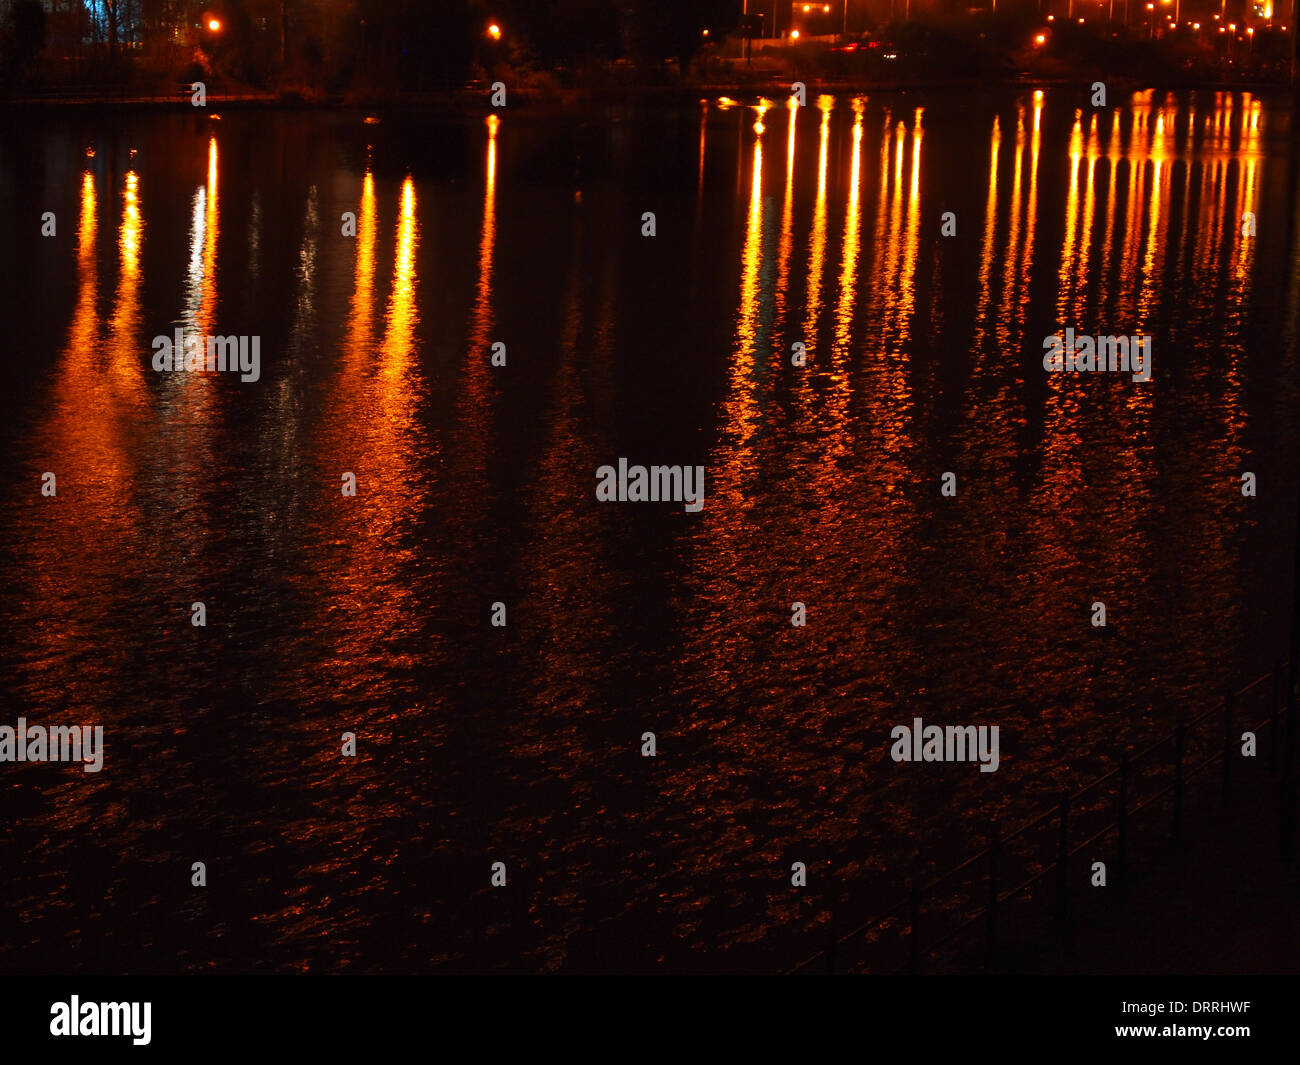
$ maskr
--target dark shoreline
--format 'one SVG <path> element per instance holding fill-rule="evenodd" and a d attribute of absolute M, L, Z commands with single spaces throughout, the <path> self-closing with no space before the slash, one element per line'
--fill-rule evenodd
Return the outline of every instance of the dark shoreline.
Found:
<path fill-rule="evenodd" d="M 537 114 L 568 112 L 575 107 L 657 105 L 674 107 L 696 104 L 703 98 L 732 97 L 741 102 L 752 102 L 759 98 L 780 99 L 789 94 L 791 84 L 783 80 L 739 83 L 717 83 L 659 88 L 639 88 L 625 92 L 575 90 L 539 93 L 520 88 L 511 91 L 509 108 Z M 320 101 L 270 94 L 208 94 L 207 109 L 282 111 L 400 113 L 416 110 L 437 113 L 463 113 L 467 108 L 486 107 L 487 89 L 480 90 L 413 94 L 377 101 L 365 101 L 338 95 Z M 940 93 L 965 93 L 1009 90 L 1075 90 L 1086 97 L 1090 83 L 1074 79 L 1018 79 L 935 81 L 861 85 L 806 83 L 809 97 L 825 95 L 841 98 L 873 94 Z M 193 108 L 180 94 L 174 97 L 82 95 L 52 95 L 0 98 L 0 111 L 14 112 L 28 109 L 94 111 L 177 111 Z M 1106 81 L 1108 91 L 1123 93 L 1151 90 L 1162 92 L 1244 92 L 1275 99 L 1295 94 L 1300 88 L 1269 82 L 1210 82 L 1206 83 L 1154 82 L 1112 78 Z"/>

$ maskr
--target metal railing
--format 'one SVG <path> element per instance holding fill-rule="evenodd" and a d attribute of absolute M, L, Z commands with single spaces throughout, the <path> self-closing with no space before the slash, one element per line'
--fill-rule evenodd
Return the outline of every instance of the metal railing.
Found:
<path fill-rule="evenodd" d="M 1127 884 L 1133 818 L 1173 795 L 1171 837 L 1180 844 L 1184 831 L 1185 785 L 1214 762 L 1221 762 L 1221 804 L 1231 806 L 1233 780 L 1231 747 L 1241 739 L 1236 730 L 1267 680 L 1268 714 L 1242 730 L 1259 734 L 1267 729 L 1269 770 L 1284 770 L 1279 791 L 1280 854 L 1288 860 L 1295 855 L 1296 817 L 1296 685 L 1287 661 L 1226 696 L 1190 722 L 1178 724 L 1173 733 L 1133 754 L 1124 753 L 1114 767 L 1075 792 L 1063 791 L 1060 801 L 1004 837 L 996 824 L 990 826 L 988 846 L 924 886 L 914 876 L 906 900 L 842 935 L 830 937 L 826 945 L 787 972 L 807 972 L 821 961 L 824 971 L 834 972 L 843 948 L 858 946 L 864 955 L 874 947 L 886 955 L 884 941 L 893 933 L 896 965 L 860 966 L 864 971 L 919 972 L 923 952 L 929 955 L 983 923 L 986 930 L 985 971 L 992 967 L 997 950 L 999 912 L 1011 901 L 1025 897 L 1049 876 L 1055 879 L 1053 918 L 1062 937 L 1069 936 L 1069 868 L 1071 859 L 1114 833 L 1116 837 L 1116 884 L 1122 892 Z M 932 919 L 949 918 L 940 936 L 922 947 L 922 912 Z M 1017 861 L 1021 878 L 1007 891 L 1000 886 L 1009 878 L 1007 866 Z M 1222 731 L 1202 727 L 1221 714 Z M 899 947 L 907 954 L 905 964 L 896 964 Z M 1053 858 L 1043 857 L 1045 834 Z M 1156 756 L 1171 745 L 1168 759 Z"/>

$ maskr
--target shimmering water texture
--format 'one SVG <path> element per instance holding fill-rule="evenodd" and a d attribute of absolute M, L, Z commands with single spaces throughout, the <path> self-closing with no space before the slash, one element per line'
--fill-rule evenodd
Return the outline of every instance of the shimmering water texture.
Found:
<path fill-rule="evenodd" d="M 0 968 L 9 971 L 780 970 L 901 893 L 913 869 L 945 869 L 980 845 L 991 817 L 1015 824 L 1238 680 L 1258 675 L 1285 651 L 1296 485 L 1296 176 L 1289 106 L 1242 93 L 1138 94 L 1101 110 L 1057 90 L 1019 94 L 905 95 L 661 109 L 429 118 L 243 112 L 6 120 L 0 163 L 7 333 L 0 425 L 9 492 L 0 515 L 3 723 L 102 724 L 104 767 L 0 763 L 4 881 Z M 890 729 L 913 721 L 1000 726 L 1000 767 L 890 761 Z M 1045 373 L 1043 338 L 1069 326 L 1079 334 L 1151 336 L 1153 375 Z M 261 375 L 154 372 L 152 338 L 184 333 L 260 336 Z M 597 502 L 596 469 L 619 462 L 705 467 L 705 504 Z M 790 886 L 794 861 L 808 865 L 808 887 Z M 1242 497 L 1242 472 L 1257 474 L 1258 498 Z"/>

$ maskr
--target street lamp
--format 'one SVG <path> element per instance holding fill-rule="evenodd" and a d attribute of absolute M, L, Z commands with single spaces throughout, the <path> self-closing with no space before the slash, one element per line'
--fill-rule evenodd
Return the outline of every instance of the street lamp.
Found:
<path fill-rule="evenodd" d="M 221 24 L 219 20 L 215 18 L 211 18 L 207 24 L 207 28 L 212 32 L 218 32 L 221 28 Z"/>
<path fill-rule="evenodd" d="M 501 27 L 496 23 L 490 23 L 486 29 L 487 34 L 492 40 L 497 41 L 501 40 L 502 32 Z"/>

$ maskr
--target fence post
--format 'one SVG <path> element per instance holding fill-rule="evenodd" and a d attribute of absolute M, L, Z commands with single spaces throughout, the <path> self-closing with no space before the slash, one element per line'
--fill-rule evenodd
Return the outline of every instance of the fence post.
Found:
<path fill-rule="evenodd" d="M 1118 868 L 1121 893 L 1127 889 L 1127 838 L 1129 757 L 1127 751 L 1122 755 L 1119 770 L 1119 805 L 1117 826 Z"/>
<path fill-rule="evenodd" d="M 1185 725 L 1181 722 L 1176 726 L 1175 737 L 1175 760 L 1174 799 L 1174 823 L 1173 834 L 1175 843 L 1181 843 L 1183 835 L 1183 770 L 1185 739 Z"/>
<path fill-rule="evenodd" d="M 1068 790 L 1063 792 L 1059 810 L 1060 829 L 1057 865 L 1057 896 L 1058 918 L 1063 939 L 1068 925 L 1069 911 L 1068 870 L 1069 838 L 1068 834 L 1070 798 Z"/>
<path fill-rule="evenodd" d="M 918 877 L 913 877 L 910 891 L 911 913 L 911 923 L 909 973 L 915 974 L 919 972 L 920 957 L 919 940 L 918 934 L 922 895 Z"/>
<path fill-rule="evenodd" d="M 1222 760 L 1222 804 L 1225 809 L 1230 805 L 1230 775 L 1232 740 L 1231 734 L 1234 703 L 1235 695 L 1230 691 L 1225 697 L 1224 706 L 1224 734 Z"/>
<path fill-rule="evenodd" d="M 989 855 L 989 898 L 987 914 L 987 941 L 984 970 L 987 974 L 993 968 L 996 950 L 996 929 L 998 902 L 998 860 L 1000 844 L 999 828 L 995 822 L 990 830 Z"/>

